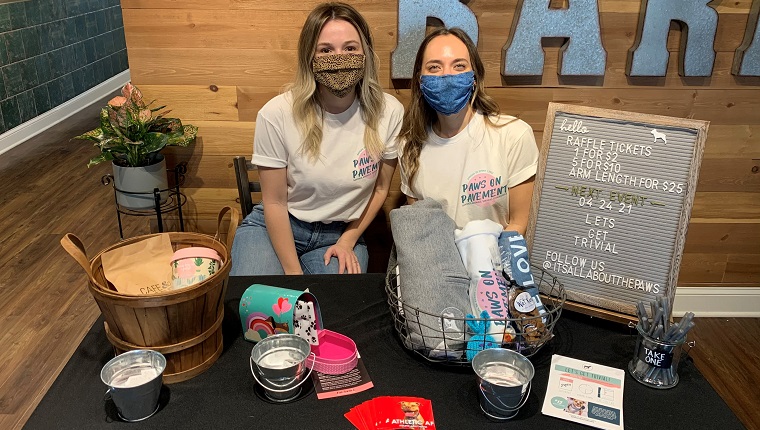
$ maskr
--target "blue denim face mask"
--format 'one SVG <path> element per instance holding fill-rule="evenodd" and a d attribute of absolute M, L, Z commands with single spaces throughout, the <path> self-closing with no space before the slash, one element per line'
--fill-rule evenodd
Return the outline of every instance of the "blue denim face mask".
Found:
<path fill-rule="evenodd" d="M 444 115 L 452 115 L 462 110 L 468 103 L 472 95 L 474 88 L 474 75 L 473 70 L 459 74 L 437 75 L 420 75 L 420 86 L 423 96 L 429 105 L 438 112 Z"/>

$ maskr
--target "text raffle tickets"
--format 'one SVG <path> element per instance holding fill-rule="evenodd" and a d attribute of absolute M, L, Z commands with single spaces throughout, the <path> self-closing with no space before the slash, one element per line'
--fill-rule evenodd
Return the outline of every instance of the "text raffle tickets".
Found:
<path fill-rule="evenodd" d="M 683 183 L 621 173 L 621 163 L 623 157 L 650 157 L 653 153 L 653 146 L 627 143 L 611 140 L 577 136 L 569 133 L 566 139 L 566 146 L 573 146 L 574 154 L 571 167 L 568 177 L 592 180 L 598 182 L 615 184 L 654 190 L 661 189 L 670 193 L 682 194 L 685 188 Z M 590 131 L 584 126 L 582 121 L 575 120 L 569 125 L 567 119 L 563 119 L 560 130 L 570 133 L 586 134 Z M 651 132 L 654 137 L 654 144 L 666 145 L 666 135 L 652 128 Z"/>
<path fill-rule="evenodd" d="M 362 149 L 358 154 L 356 159 L 353 160 L 353 169 L 352 176 L 354 181 L 367 178 L 367 179 L 371 179 L 377 176 L 380 164 L 367 154 L 366 149 Z"/>
<path fill-rule="evenodd" d="M 496 177 L 488 171 L 480 171 L 475 173 L 461 186 L 460 201 L 462 206 L 474 204 L 480 207 L 485 207 L 493 205 L 498 198 L 504 195 L 508 192 L 508 188 L 506 184 L 502 184 L 502 176 Z"/>

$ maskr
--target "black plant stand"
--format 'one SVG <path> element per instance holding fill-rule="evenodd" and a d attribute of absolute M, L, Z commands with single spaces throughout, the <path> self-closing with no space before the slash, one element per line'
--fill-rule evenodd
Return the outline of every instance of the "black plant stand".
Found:
<path fill-rule="evenodd" d="M 111 185 L 114 191 L 114 198 L 119 229 L 120 239 L 124 240 L 121 215 L 134 216 L 156 216 L 159 232 L 163 232 L 163 220 L 162 215 L 176 210 L 178 214 L 180 226 L 180 230 L 184 232 L 184 223 L 182 211 L 182 207 L 186 202 L 186 197 L 180 190 L 181 185 L 184 183 L 185 175 L 187 171 L 187 162 L 182 162 L 176 165 L 174 169 L 167 169 L 168 172 L 174 172 L 174 186 L 164 189 L 155 188 L 152 192 L 146 192 L 140 193 L 124 191 L 116 188 L 113 176 L 112 174 L 106 174 L 101 179 L 102 185 Z M 153 195 L 154 201 L 154 207 L 149 209 L 132 209 L 121 206 L 118 202 L 117 193 L 128 195 Z M 161 201 L 161 193 L 168 192 L 168 198 L 162 205 Z"/>

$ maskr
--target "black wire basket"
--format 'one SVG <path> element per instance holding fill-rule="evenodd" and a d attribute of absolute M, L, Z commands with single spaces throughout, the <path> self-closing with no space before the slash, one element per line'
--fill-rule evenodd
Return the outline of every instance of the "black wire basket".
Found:
<path fill-rule="evenodd" d="M 531 265 L 535 284 L 539 288 L 540 296 L 545 312 L 537 316 L 516 318 L 487 319 L 459 317 L 445 314 L 438 315 L 414 307 L 403 301 L 403 286 L 399 284 L 398 265 L 392 264 L 387 271 L 385 286 L 395 330 L 404 346 L 430 362 L 452 365 L 469 366 L 471 361 L 466 356 L 486 348 L 483 342 L 466 342 L 473 334 L 468 328 L 467 322 L 484 323 L 499 323 L 505 328 L 503 335 L 508 334 L 511 340 L 501 344 L 502 347 L 515 350 L 527 357 L 534 355 L 548 342 L 553 338 L 553 329 L 560 317 L 566 298 L 566 293 L 563 285 L 558 279 L 539 266 Z M 534 330 L 538 325 L 544 327 L 538 332 Z M 508 327 L 514 328 L 514 334 Z"/>

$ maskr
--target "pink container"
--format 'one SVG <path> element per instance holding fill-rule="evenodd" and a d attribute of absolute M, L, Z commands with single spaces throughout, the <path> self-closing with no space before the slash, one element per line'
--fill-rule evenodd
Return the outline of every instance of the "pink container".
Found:
<path fill-rule="evenodd" d="M 173 254 L 171 262 L 172 274 L 172 285 L 173 289 L 180 289 L 200 282 L 212 276 L 217 271 L 221 264 L 221 258 L 217 252 L 213 249 L 204 247 L 189 247 L 178 250 Z"/>
<path fill-rule="evenodd" d="M 343 374 L 348 372 L 355 368 L 358 361 L 358 351 L 355 342 L 348 337 L 339 333 L 329 330 L 320 330 L 318 335 L 319 341 L 319 345 L 311 345 L 311 351 L 314 355 L 310 355 L 307 361 L 307 365 L 317 372 L 336 375 Z"/>

